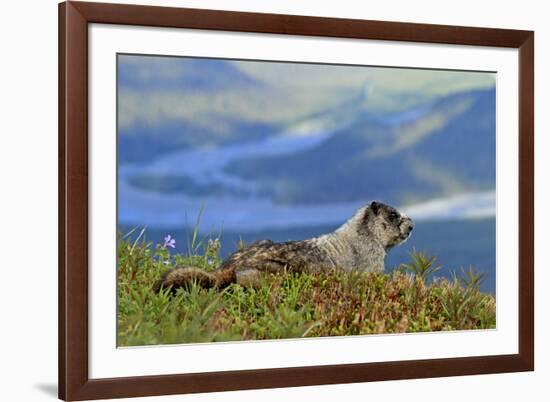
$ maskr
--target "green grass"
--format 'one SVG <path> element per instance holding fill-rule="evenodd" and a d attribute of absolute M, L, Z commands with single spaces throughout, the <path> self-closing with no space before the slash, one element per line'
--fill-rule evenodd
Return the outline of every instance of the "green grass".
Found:
<path fill-rule="evenodd" d="M 173 254 L 161 245 L 146 242 L 143 229 L 133 241 L 129 235 L 118 238 L 118 346 L 125 346 L 310 337 L 496 328 L 496 302 L 492 296 L 478 291 L 482 277 L 471 269 L 455 276 L 453 280 L 437 279 L 430 282 L 425 278 L 431 273 L 443 268 L 435 265 L 435 259 L 426 253 L 413 251 L 410 259 L 392 274 L 330 272 L 325 274 L 294 274 L 265 276 L 260 287 L 253 289 L 232 285 L 224 290 L 204 289 L 192 285 L 188 290 L 179 290 L 172 297 L 167 290 L 156 295 L 150 288 L 164 271 L 178 265 L 192 265 L 211 271 L 220 263 L 218 242 L 199 239 L 194 235 L 188 241 L 188 255 Z"/>

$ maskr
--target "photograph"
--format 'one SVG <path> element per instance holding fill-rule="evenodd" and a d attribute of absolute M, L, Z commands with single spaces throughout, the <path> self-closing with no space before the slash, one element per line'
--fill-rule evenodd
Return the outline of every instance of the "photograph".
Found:
<path fill-rule="evenodd" d="M 56 90 L 58 102 L 34 99 L 19 85 L 16 89 L 26 114 L 14 118 L 14 127 L 29 123 L 38 142 L 29 148 L 28 135 L 7 137 L 22 142 L 34 163 L 23 164 L 13 152 L 12 168 L 24 167 L 33 178 L 44 170 L 39 157 L 49 155 L 57 185 L 41 180 L 35 186 L 14 170 L 15 192 L 42 204 L 51 188 L 58 216 L 44 203 L 43 219 L 57 220 L 57 242 L 30 237 L 22 215 L 6 209 L 21 230 L 6 244 L 21 248 L 7 267 L 21 268 L 21 258 L 39 246 L 56 258 L 57 276 L 48 275 L 40 260 L 30 285 L 55 294 L 55 316 L 40 313 L 48 297 L 28 299 L 34 315 L 11 309 L 30 323 L 26 333 L 32 338 L 44 320 L 55 324 L 56 348 L 26 338 L 13 353 L 30 348 L 57 354 L 57 397 L 66 401 L 214 393 L 217 398 L 258 399 L 257 395 L 295 395 L 294 400 L 309 400 L 317 388 L 326 401 L 366 394 L 375 398 L 411 399 L 445 395 L 464 400 L 465 391 L 448 394 L 449 383 L 488 382 L 478 393 L 488 399 L 513 397 L 535 388 L 535 362 L 542 353 L 533 342 L 546 323 L 536 326 L 535 290 L 547 282 L 534 271 L 541 242 L 535 231 L 544 231 L 544 216 L 534 217 L 544 175 L 536 176 L 535 156 L 545 146 L 535 141 L 535 127 L 546 114 L 535 112 L 535 70 L 543 23 L 526 22 L 527 11 L 491 13 L 490 7 L 454 9 L 451 20 L 437 7 L 406 8 L 333 4 L 326 10 L 296 5 L 234 7 L 182 4 L 127 4 L 69 1 L 58 3 L 54 48 L 40 47 L 56 59 L 40 83 Z M 44 137 L 45 114 L 56 125 L 57 141 Z M 53 393 L 53 383 L 40 373 L 41 391 Z M 20 49 L 12 54 L 42 60 L 41 53 Z M 43 221 L 30 219 L 38 229 L 46 227 Z"/>
<path fill-rule="evenodd" d="M 118 53 L 117 66 L 117 346 L 133 346 L 444 331 L 496 329 L 496 73 L 489 71 L 465 71 L 190 57 Z"/>
<path fill-rule="evenodd" d="M 547 399 L 550 374 L 550 305 L 547 225 L 550 221 L 550 112 L 550 26 L 544 2 L 462 2 L 454 8 L 436 0 L 395 2 L 258 0 L 130 0 L 32 0 L 3 2 L 2 119 L 2 268 L 19 280 L 6 282 L 0 293 L 3 317 L 0 400 L 15 402 L 122 400 L 180 402 L 324 402 L 374 400 L 378 402 L 456 402 L 473 401 L 535 402 Z"/>

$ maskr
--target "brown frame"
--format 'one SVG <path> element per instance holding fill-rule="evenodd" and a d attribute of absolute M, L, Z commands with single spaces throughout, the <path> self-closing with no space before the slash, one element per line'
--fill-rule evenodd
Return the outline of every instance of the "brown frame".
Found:
<path fill-rule="evenodd" d="M 66 400 L 76 400 L 284 387 L 449 376 L 528 371 L 534 370 L 534 85 L 534 32 L 528 31 L 374 21 L 146 6 L 76 2 L 59 4 L 59 398 Z M 97 379 L 89 379 L 88 374 L 88 47 L 88 27 L 89 23 L 100 23 L 317 36 L 519 48 L 519 262 L 519 354 L 509 355 L 301 367 L 221 372 Z"/>

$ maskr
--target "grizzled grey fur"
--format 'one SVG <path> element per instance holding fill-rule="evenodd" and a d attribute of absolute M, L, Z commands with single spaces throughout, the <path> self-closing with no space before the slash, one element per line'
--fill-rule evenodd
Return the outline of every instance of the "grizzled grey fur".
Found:
<path fill-rule="evenodd" d="M 193 281 L 204 287 L 225 287 L 234 282 L 246 286 L 256 286 L 263 273 L 298 272 L 320 272 L 335 269 L 348 271 L 379 272 L 384 271 L 384 260 L 389 249 L 405 241 L 409 236 L 414 226 L 410 218 L 391 207 L 379 202 L 374 201 L 361 208 L 346 222 L 332 233 L 305 240 L 276 243 L 269 240 L 258 241 L 230 255 L 216 271 L 209 272 L 193 267 L 178 267 L 165 273 L 154 286 L 155 292 L 165 287 L 174 289 L 187 286 Z"/>

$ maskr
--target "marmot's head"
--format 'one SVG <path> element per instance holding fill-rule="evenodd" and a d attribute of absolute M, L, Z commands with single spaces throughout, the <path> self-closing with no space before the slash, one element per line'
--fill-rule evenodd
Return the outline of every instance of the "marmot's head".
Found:
<path fill-rule="evenodd" d="M 402 243 L 408 238 L 414 227 L 412 220 L 409 217 L 390 206 L 376 201 L 375 201 L 359 210 L 360 218 L 358 231 L 365 233 L 367 232 L 371 234 L 387 249 Z"/>

